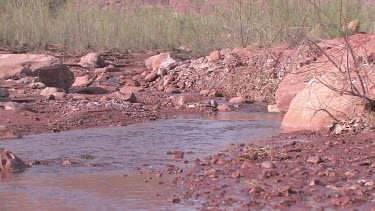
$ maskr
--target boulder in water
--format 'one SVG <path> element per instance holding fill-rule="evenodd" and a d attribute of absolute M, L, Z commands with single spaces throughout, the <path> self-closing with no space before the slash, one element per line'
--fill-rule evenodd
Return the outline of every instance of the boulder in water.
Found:
<path fill-rule="evenodd" d="M 0 156 L 1 160 L 0 165 L 0 171 L 5 171 L 9 170 L 22 169 L 30 166 L 26 164 L 26 163 L 17 156 L 10 151 L 3 148 L 0 148 Z"/>

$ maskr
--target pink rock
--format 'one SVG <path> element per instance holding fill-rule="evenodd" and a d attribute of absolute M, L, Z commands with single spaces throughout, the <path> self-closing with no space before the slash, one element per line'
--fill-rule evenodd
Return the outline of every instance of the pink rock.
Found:
<path fill-rule="evenodd" d="M 119 91 L 122 93 L 134 93 L 143 92 L 145 91 L 144 88 L 140 87 L 128 86 L 123 86 Z"/>
<path fill-rule="evenodd" d="M 187 106 L 189 104 L 194 104 L 202 101 L 202 99 L 200 97 L 188 94 L 180 94 L 178 95 L 173 95 L 171 99 L 172 100 L 172 104 L 175 106 L 181 107 L 182 106 Z"/>
<path fill-rule="evenodd" d="M 145 81 L 147 82 L 151 82 L 155 81 L 158 77 L 157 73 L 158 72 L 154 71 L 150 73 L 145 76 Z"/>
<path fill-rule="evenodd" d="M 209 61 L 216 62 L 220 60 L 221 58 L 221 56 L 220 51 L 216 51 L 218 50 L 211 52 L 209 56 Z"/>
<path fill-rule="evenodd" d="M 366 101 L 357 97 L 345 95 L 342 95 L 338 92 L 330 89 L 326 86 L 312 79 L 305 88 L 294 97 L 290 104 L 288 112 L 284 116 L 281 127 L 285 130 L 289 131 L 300 130 L 326 130 L 332 126 L 337 120 L 344 120 L 348 118 L 350 119 L 362 114 L 366 109 Z M 337 87 L 341 87 L 346 82 L 337 80 L 329 82 L 330 85 Z"/>
<path fill-rule="evenodd" d="M 72 71 L 57 58 L 49 55 L 43 54 L 0 54 L 0 79 L 17 79 L 21 78 L 25 76 L 30 76 L 34 77 L 39 76 L 40 82 L 44 83 L 46 86 L 53 87 L 57 87 L 67 89 L 74 83 L 74 75 Z"/>
<path fill-rule="evenodd" d="M 170 86 L 166 88 L 165 91 L 166 93 L 173 94 L 179 94 L 181 92 L 178 88 L 171 86 Z"/>
<path fill-rule="evenodd" d="M 87 68 L 101 68 L 106 66 L 106 62 L 104 60 L 100 55 L 101 54 L 94 53 L 90 53 L 82 57 L 79 63 L 80 66 Z"/>
<path fill-rule="evenodd" d="M 222 112 L 226 112 L 234 110 L 233 109 L 233 107 L 229 105 L 222 104 L 222 105 L 217 106 L 217 109 Z"/>
<path fill-rule="evenodd" d="M 298 74 L 290 74 L 285 77 L 279 84 L 275 94 L 276 104 L 279 109 L 282 113 L 286 113 L 288 111 L 290 103 L 295 96 L 303 89 L 306 87 L 307 83 L 312 76 L 312 72 L 302 72 Z"/>
<path fill-rule="evenodd" d="M 204 96 L 208 96 L 210 92 L 210 90 L 206 89 L 208 90 L 202 90 L 201 89 L 200 94 Z"/>
<path fill-rule="evenodd" d="M 210 91 L 210 92 L 208 96 L 211 97 L 223 97 L 223 94 L 220 92 L 214 89 L 213 89 L 211 90 Z"/>
<path fill-rule="evenodd" d="M 96 73 L 100 74 L 99 73 L 115 72 L 119 72 L 121 70 L 111 65 L 110 66 L 96 69 L 95 72 Z"/>
<path fill-rule="evenodd" d="M 233 97 L 235 98 L 231 98 L 229 101 L 229 103 L 234 104 L 238 104 L 247 103 L 249 102 L 246 98 L 242 97 Z"/>
<path fill-rule="evenodd" d="M 110 98 L 115 99 L 126 101 L 133 103 L 136 103 L 137 101 L 137 99 L 133 93 L 126 93 L 126 94 L 121 92 L 117 92 L 119 91 L 115 92 L 109 95 Z"/>
<path fill-rule="evenodd" d="M 277 105 L 268 105 L 268 112 L 276 113 L 280 113 L 281 112 L 279 108 L 278 109 Z"/>
<path fill-rule="evenodd" d="M 149 69 L 153 71 L 157 71 L 160 69 L 166 69 L 168 70 L 174 68 L 177 64 L 176 60 L 175 60 L 172 58 L 170 53 L 160 53 L 160 54 L 153 56 L 149 58 L 145 61 L 145 66 Z"/>
<path fill-rule="evenodd" d="M 93 81 L 89 79 L 91 78 L 90 77 L 89 75 L 85 75 L 83 76 L 77 77 L 76 76 L 75 81 L 72 86 L 73 87 L 82 87 L 87 86 Z"/>

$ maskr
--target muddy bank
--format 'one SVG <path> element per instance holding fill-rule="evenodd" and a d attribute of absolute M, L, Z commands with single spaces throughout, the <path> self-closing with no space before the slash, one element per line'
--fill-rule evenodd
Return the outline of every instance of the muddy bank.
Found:
<path fill-rule="evenodd" d="M 186 191 L 176 194 L 181 203 L 193 204 L 197 209 L 206 210 L 222 210 L 229 209 L 247 210 L 278 209 L 317 210 L 342 208 L 351 209 L 367 210 L 374 206 L 374 186 L 375 176 L 374 172 L 375 160 L 373 154 L 375 147 L 374 141 L 375 133 L 346 135 L 337 137 L 308 132 L 306 133 L 284 134 L 273 138 L 269 141 L 256 144 L 237 144 L 219 153 L 202 160 L 196 160 L 196 165 L 175 177 L 174 183 Z"/>

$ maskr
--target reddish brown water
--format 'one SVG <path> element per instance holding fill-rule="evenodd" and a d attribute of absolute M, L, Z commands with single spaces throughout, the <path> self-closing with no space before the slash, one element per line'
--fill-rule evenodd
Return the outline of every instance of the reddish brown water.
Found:
<path fill-rule="evenodd" d="M 184 204 L 173 204 L 168 200 L 174 191 L 172 185 L 161 185 L 158 183 L 169 181 L 166 177 L 148 179 L 147 183 L 143 181 L 149 176 L 136 174 L 139 168 L 146 168 L 150 170 L 160 169 L 167 164 L 171 164 L 186 167 L 191 164 L 182 164 L 180 160 L 173 160 L 166 152 L 172 150 L 181 150 L 187 153 L 184 159 L 191 161 L 216 153 L 230 144 L 238 142 L 248 142 L 261 139 L 276 134 L 280 125 L 280 115 L 261 112 L 232 112 L 222 114 L 215 117 L 184 116 L 178 119 L 163 120 L 123 127 L 117 127 L 81 130 L 64 132 L 53 134 L 44 134 L 28 136 L 21 139 L 1 142 L 1 147 L 11 150 L 26 161 L 37 160 L 49 161 L 50 165 L 34 166 L 24 171 L 3 176 L 0 186 L 0 210 L 190 210 L 194 208 Z M 62 166 L 64 159 L 77 163 L 76 165 Z"/>

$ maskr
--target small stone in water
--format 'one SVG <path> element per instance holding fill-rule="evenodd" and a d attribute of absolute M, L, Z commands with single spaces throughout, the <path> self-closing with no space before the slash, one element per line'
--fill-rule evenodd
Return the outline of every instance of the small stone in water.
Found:
<path fill-rule="evenodd" d="M 71 165 L 73 163 L 68 160 L 64 160 L 66 161 L 63 161 L 63 165 Z"/>
<path fill-rule="evenodd" d="M 172 203 L 176 204 L 180 203 L 181 200 L 178 198 L 174 198 L 170 200 Z"/>

